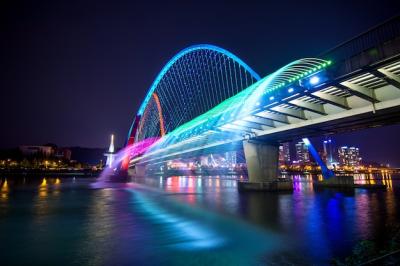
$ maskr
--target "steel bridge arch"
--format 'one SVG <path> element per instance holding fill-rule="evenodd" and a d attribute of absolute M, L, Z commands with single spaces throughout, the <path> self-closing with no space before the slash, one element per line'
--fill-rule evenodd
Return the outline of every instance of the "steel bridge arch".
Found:
<path fill-rule="evenodd" d="M 162 109 L 161 105 L 160 100 L 156 92 L 153 92 L 152 95 L 151 94 L 153 100 L 155 101 L 157 110 L 158 112 L 158 116 L 160 127 L 160 134 L 162 138 L 165 134 L 165 129 L 163 115 Z M 138 130 L 140 131 L 141 129 L 144 125 L 143 123 L 139 123 L 138 127 L 139 126 Z M 145 116 L 147 108 L 142 115 Z"/>
<path fill-rule="evenodd" d="M 162 110 L 159 98 L 155 91 L 158 86 L 162 80 L 168 72 L 174 65 L 177 61 L 186 55 L 199 50 L 208 50 L 216 52 L 226 56 L 231 59 L 242 67 L 257 81 L 261 79 L 259 75 L 249 66 L 242 60 L 238 57 L 232 53 L 220 47 L 214 45 L 208 44 L 196 44 L 188 47 L 182 50 L 175 55 L 166 63 L 162 69 L 158 74 L 149 89 L 146 95 L 144 100 L 141 105 L 129 130 L 126 145 L 130 145 L 134 143 L 137 136 L 140 121 L 149 103 L 152 98 L 155 100 L 159 114 L 160 128 L 161 134 L 165 136 L 164 120 L 163 122 Z"/>

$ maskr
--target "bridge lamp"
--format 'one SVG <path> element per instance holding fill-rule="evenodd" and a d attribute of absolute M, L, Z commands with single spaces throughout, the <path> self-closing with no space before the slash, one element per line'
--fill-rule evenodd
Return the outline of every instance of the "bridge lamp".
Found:
<path fill-rule="evenodd" d="M 288 93 L 291 93 L 295 90 L 293 88 L 289 88 L 288 91 Z"/>
<path fill-rule="evenodd" d="M 311 77 L 309 81 L 311 85 L 315 85 L 319 83 L 320 82 L 320 78 L 318 76 L 314 76 L 312 77 Z"/>

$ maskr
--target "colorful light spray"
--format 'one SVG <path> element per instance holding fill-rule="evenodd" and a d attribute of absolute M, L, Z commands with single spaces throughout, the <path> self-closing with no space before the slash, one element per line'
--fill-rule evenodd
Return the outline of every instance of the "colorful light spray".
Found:
<path fill-rule="evenodd" d="M 94 188 L 104 187 L 105 183 L 113 176 L 117 176 L 125 171 L 127 171 L 130 158 L 132 158 L 143 154 L 153 145 L 160 139 L 158 138 L 148 138 L 148 139 L 129 145 L 125 147 L 115 154 L 114 160 L 110 166 L 104 168 L 97 181 L 93 185 Z"/>

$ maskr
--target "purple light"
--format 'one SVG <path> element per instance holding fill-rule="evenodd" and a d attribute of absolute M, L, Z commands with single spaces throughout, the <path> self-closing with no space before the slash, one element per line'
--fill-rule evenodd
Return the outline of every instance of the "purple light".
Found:
<path fill-rule="evenodd" d="M 110 176 L 112 176 L 119 167 L 128 159 L 138 156 L 147 152 L 149 148 L 150 148 L 161 138 L 149 138 L 142 141 L 129 145 L 122 149 L 117 153 L 116 152 L 115 156 L 111 166 L 104 168 L 97 181 L 93 185 L 94 188 L 100 188 L 106 186 L 106 182 Z"/>

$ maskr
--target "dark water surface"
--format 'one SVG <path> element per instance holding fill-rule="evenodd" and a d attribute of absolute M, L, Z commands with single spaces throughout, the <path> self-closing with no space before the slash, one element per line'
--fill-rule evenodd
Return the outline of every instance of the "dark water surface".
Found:
<path fill-rule="evenodd" d="M 294 176 L 294 193 L 237 193 L 237 179 L 242 177 L 190 177 L 148 178 L 125 184 L 114 184 L 112 188 L 93 189 L 91 185 L 94 179 L 70 179 L 50 178 L 44 179 L 2 178 L 0 188 L 0 265 L 252 265 L 329 264 L 330 258 L 347 256 L 356 242 L 362 239 L 373 239 L 383 242 L 389 235 L 388 224 L 395 224 L 399 222 L 400 177 L 384 174 L 369 182 L 385 183 L 389 187 L 385 190 L 352 189 L 344 191 L 325 189 L 317 190 L 313 188 L 311 176 Z"/>

